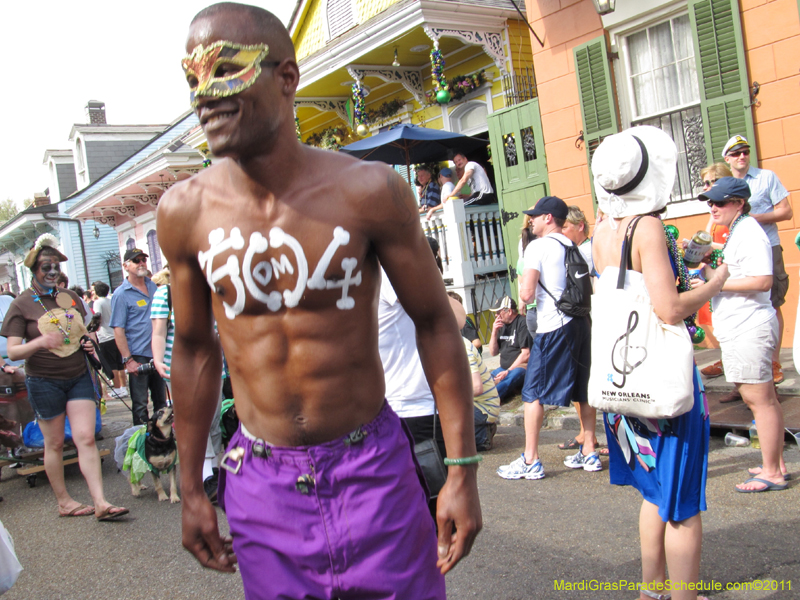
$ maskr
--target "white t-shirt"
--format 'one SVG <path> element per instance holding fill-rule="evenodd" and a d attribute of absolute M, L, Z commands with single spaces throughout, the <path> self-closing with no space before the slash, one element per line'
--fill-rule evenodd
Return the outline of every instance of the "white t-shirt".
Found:
<path fill-rule="evenodd" d="M 588 238 L 578 246 L 579 251 L 588 265 L 590 274 L 593 273 L 594 269 L 592 253 L 592 242 L 591 238 Z"/>
<path fill-rule="evenodd" d="M 554 299 L 560 298 L 566 284 L 565 250 L 554 238 L 558 239 L 566 245 L 574 245 L 567 237 L 560 233 L 551 233 L 546 236 L 532 241 L 526 247 L 524 255 L 524 270 L 533 269 L 539 271 L 539 284 L 536 289 L 537 317 L 538 321 L 537 334 L 546 333 L 557 329 L 567 324 L 573 318 L 558 311 Z M 545 285 L 550 294 L 543 289 L 541 284 Z"/>
<path fill-rule="evenodd" d="M 475 162 L 469 161 L 465 166 L 465 172 L 472 170 L 472 175 L 468 180 L 469 185 L 473 193 L 485 194 L 494 192 L 490 181 L 485 171 L 482 166 Z"/>
<path fill-rule="evenodd" d="M 770 290 L 760 292 L 722 292 L 712 299 L 712 319 L 715 337 L 721 341 L 730 341 L 741 333 L 768 322 L 776 314 L 770 299 Z M 736 225 L 724 250 L 724 262 L 728 265 L 730 274 L 729 281 L 746 277 L 773 275 L 772 249 L 769 238 L 757 221 L 753 218 L 745 218 Z"/>
<path fill-rule="evenodd" d="M 111 300 L 107 297 L 99 297 L 94 303 L 95 313 L 99 313 L 101 316 L 100 326 L 97 332 L 98 342 L 103 343 L 114 339 L 114 330 L 109 326 L 111 315 Z"/>
<path fill-rule="evenodd" d="M 386 397 L 393 410 L 402 418 L 433 415 L 436 406 L 422 367 L 416 344 L 416 332 L 414 324 L 399 302 L 386 274 L 381 270 L 381 286 L 379 295 L 378 314 L 379 349 L 385 376 Z"/>
<path fill-rule="evenodd" d="M 447 200 L 451 196 L 453 191 L 455 187 L 455 184 L 449 181 L 442 186 L 441 191 L 441 201 L 443 202 Z"/>

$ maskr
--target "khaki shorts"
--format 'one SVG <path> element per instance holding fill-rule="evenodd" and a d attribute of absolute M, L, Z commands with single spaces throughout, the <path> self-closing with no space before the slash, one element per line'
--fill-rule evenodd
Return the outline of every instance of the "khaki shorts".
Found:
<path fill-rule="evenodd" d="M 773 381 L 772 364 L 772 358 L 773 352 L 778 342 L 778 324 L 777 317 L 773 316 L 769 321 L 765 323 L 738 335 L 734 341 L 720 343 L 721 355 L 726 381 L 730 383 L 755 384 Z"/>
<path fill-rule="evenodd" d="M 786 272 L 784 263 L 782 246 L 772 246 L 773 262 L 773 283 L 770 298 L 773 308 L 778 308 L 784 304 L 789 285 L 789 278 Z"/>

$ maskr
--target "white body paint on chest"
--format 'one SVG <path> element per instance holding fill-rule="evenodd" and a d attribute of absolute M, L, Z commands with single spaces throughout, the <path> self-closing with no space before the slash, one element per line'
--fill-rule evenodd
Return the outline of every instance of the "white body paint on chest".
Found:
<path fill-rule="evenodd" d="M 353 257 L 343 259 L 340 266 L 346 274 L 340 281 L 325 280 L 325 274 L 337 249 L 349 243 L 350 234 L 341 227 L 334 228 L 332 240 L 323 254 L 311 277 L 308 276 L 308 265 L 304 250 L 298 241 L 278 227 L 270 229 L 268 239 L 258 232 L 252 233 L 240 269 L 238 257 L 230 254 L 223 266 L 213 269 L 214 258 L 226 251 L 244 249 L 245 241 L 238 227 L 232 228 L 229 237 L 225 237 L 224 229 L 218 228 L 209 233 L 209 250 L 198 252 L 198 260 L 212 291 L 216 291 L 216 283 L 228 276 L 237 294 L 232 305 L 223 301 L 226 317 L 232 320 L 245 309 L 245 289 L 256 300 L 264 304 L 272 311 L 278 311 L 284 303 L 288 309 L 297 306 L 306 288 L 316 290 L 342 288 L 342 296 L 335 304 L 341 310 L 351 310 L 355 304 L 354 298 L 348 296 L 349 287 L 360 285 L 362 279 L 360 270 L 353 276 L 358 260 Z M 264 292 L 258 286 L 266 287 L 274 276 L 277 281 L 283 273 L 293 275 L 297 272 L 297 282 L 293 290 L 284 290 L 282 297 L 279 291 Z M 283 253 L 279 259 L 274 258 L 252 265 L 255 255 L 265 252 L 270 246 L 274 248 L 288 247 L 294 255 L 294 263 Z"/>

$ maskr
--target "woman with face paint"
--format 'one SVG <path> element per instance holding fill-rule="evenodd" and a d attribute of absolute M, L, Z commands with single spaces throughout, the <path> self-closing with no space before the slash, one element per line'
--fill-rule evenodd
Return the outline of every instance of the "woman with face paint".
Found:
<path fill-rule="evenodd" d="M 59 516 L 72 517 L 95 515 L 98 520 L 111 520 L 128 513 L 127 509 L 111 505 L 104 497 L 100 457 L 94 439 L 96 413 L 95 402 L 97 398 L 84 353 L 93 351 L 92 343 L 81 344 L 86 333 L 83 302 L 74 292 L 57 286 L 57 279 L 61 272 L 61 262 L 68 260 L 57 248 L 57 239 L 47 233 L 39 238 L 23 262 L 32 272 L 31 286 L 20 294 L 9 307 L 0 334 L 8 339 L 8 357 L 13 360 L 25 360 L 26 382 L 29 399 L 44 437 L 44 467 L 58 503 Z M 78 452 L 79 464 L 93 501 L 93 506 L 80 503 L 71 497 L 65 486 L 63 468 L 63 450 L 65 427 L 65 417 L 69 417 L 73 440 Z"/>

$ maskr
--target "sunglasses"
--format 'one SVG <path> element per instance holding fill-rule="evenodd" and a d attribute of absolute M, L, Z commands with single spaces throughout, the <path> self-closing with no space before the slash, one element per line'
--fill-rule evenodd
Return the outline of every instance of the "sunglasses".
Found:
<path fill-rule="evenodd" d="M 39 266 L 39 270 L 40 269 L 42 273 L 47 274 L 51 272 L 51 271 L 60 272 L 60 263 L 46 263 Z"/>
<path fill-rule="evenodd" d="M 714 207 L 721 208 L 725 206 L 730 203 L 737 201 L 735 200 L 721 200 L 717 201 L 713 200 L 707 200 L 707 203 L 709 207 Z"/>
<path fill-rule="evenodd" d="M 741 155 L 748 156 L 750 155 L 750 151 L 751 150 L 748 149 L 744 150 L 740 150 L 728 153 L 728 155 L 727 156 L 736 158 L 740 156 Z"/>
<path fill-rule="evenodd" d="M 713 186 L 716 181 L 717 180 L 704 180 L 702 183 L 704 187 L 709 188 Z"/>
<path fill-rule="evenodd" d="M 141 264 L 146 263 L 147 259 L 143 257 L 138 257 L 130 260 L 130 262 L 137 264 Z"/>

